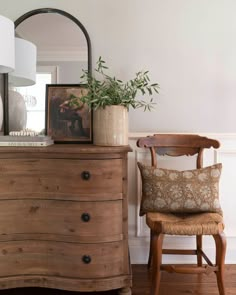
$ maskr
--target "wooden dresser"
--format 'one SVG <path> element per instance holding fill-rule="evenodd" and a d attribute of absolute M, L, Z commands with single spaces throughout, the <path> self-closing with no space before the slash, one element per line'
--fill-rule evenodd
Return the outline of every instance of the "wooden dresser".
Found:
<path fill-rule="evenodd" d="M 115 289 L 120 289 L 119 294 L 129 295 L 132 282 L 128 246 L 127 177 L 127 153 L 131 150 L 128 146 L 122 147 L 96 147 L 92 145 L 56 145 L 45 147 L 0 147 L 0 289 L 23 287 L 45 287 L 75 291 L 99 291 Z"/>

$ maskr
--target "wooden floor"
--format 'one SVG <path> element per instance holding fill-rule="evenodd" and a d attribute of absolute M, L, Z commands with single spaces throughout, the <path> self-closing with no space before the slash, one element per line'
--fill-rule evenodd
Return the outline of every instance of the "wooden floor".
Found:
<path fill-rule="evenodd" d="M 163 273 L 161 283 L 161 295 L 189 295 L 193 294 L 200 295 L 219 295 L 216 283 L 216 279 L 214 273 L 208 276 L 204 275 L 189 275 L 173 274 Z M 47 295 L 90 295 L 94 294 L 99 295 L 117 295 L 117 291 L 104 292 L 90 293 L 72 292 L 68 292 L 59 290 L 55 290 L 39 288 L 21 288 L 23 289 L 1 290 L 0 295 Z M 133 275 L 133 282 L 132 295 L 149 295 L 149 285 L 150 287 L 149 274 L 145 265 L 132 265 Z M 236 265 L 227 265 L 226 268 L 225 278 L 226 288 L 226 295 L 236 295 Z"/>

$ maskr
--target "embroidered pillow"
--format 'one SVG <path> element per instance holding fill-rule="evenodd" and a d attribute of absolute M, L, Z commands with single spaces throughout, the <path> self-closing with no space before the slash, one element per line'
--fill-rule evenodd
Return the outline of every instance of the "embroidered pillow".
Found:
<path fill-rule="evenodd" d="M 142 183 L 142 197 L 140 211 L 140 215 L 143 215 L 147 212 L 161 212 L 184 213 L 215 212 L 222 213 L 219 201 L 219 181 L 221 173 L 222 164 L 217 164 L 207 167 L 199 169 L 181 171 L 156 168 L 137 163 L 141 173 Z"/>

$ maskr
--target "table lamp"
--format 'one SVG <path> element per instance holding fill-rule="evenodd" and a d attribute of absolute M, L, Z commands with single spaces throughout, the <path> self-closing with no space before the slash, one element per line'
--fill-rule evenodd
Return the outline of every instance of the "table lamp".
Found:
<path fill-rule="evenodd" d="M 10 73 L 9 74 L 9 83 L 11 87 L 15 87 L 30 86 L 35 84 L 36 80 L 36 46 L 32 43 L 28 41 L 21 38 L 16 37 L 15 40 L 15 70 Z"/>

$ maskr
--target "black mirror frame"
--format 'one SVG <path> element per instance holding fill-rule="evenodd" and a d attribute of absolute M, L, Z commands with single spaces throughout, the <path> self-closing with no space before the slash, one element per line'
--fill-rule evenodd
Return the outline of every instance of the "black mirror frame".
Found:
<path fill-rule="evenodd" d="M 70 19 L 76 24 L 77 24 L 84 34 L 87 42 L 88 58 L 88 71 L 91 75 L 92 65 L 91 43 L 90 38 L 88 32 L 80 21 L 72 15 L 65 11 L 59 9 L 53 8 L 39 8 L 41 9 L 36 9 L 28 12 L 21 16 L 14 22 L 15 26 L 15 29 L 21 23 L 28 18 L 38 14 L 47 13 L 56 13 L 64 16 Z M 4 74 L 3 77 L 4 84 L 3 89 L 3 98 L 4 112 L 3 121 L 4 131 L 4 135 L 8 135 L 9 133 L 9 112 L 8 91 L 8 74 Z"/>

